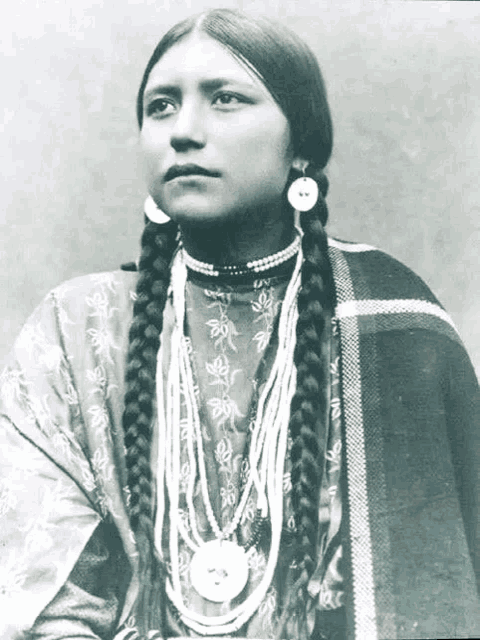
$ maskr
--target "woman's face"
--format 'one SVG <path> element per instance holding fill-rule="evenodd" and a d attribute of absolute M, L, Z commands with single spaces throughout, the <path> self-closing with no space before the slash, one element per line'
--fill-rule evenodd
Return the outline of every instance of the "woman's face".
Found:
<path fill-rule="evenodd" d="M 144 116 L 141 134 L 141 142 L 149 191 L 158 206 L 180 225 L 215 224 L 261 216 L 284 216 L 282 196 L 293 159 L 289 123 L 269 92 L 258 78 L 237 60 L 220 44 L 207 36 L 193 34 L 170 48 L 151 71 L 144 93 Z"/>

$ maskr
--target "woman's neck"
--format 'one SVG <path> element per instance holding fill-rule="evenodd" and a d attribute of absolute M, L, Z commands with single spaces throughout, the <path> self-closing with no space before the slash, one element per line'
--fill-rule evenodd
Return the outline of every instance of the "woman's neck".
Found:
<path fill-rule="evenodd" d="M 292 214 L 287 214 L 273 223 L 266 217 L 264 218 L 259 217 L 234 224 L 228 223 L 205 227 L 190 225 L 181 225 L 182 242 L 189 254 L 196 259 L 205 262 L 218 265 L 224 265 L 243 264 L 249 261 L 256 260 L 280 251 L 289 245 L 295 236 L 295 232 Z"/>

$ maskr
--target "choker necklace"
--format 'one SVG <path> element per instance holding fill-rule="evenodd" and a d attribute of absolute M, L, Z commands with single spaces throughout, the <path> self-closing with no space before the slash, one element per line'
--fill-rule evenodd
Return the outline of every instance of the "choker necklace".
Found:
<path fill-rule="evenodd" d="M 278 252 L 259 259 L 235 265 L 216 265 L 200 261 L 192 257 L 182 244 L 181 249 L 186 266 L 193 271 L 209 276 L 215 276 L 215 277 L 228 275 L 235 276 L 243 276 L 254 273 L 261 273 L 269 270 L 286 262 L 291 258 L 298 253 L 301 245 L 301 238 L 298 234 L 289 246 Z"/>
<path fill-rule="evenodd" d="M 155 544 L 159 554 L 163 556 L 164 519 L 168 512 L 169 523 L 170 575 L 166 581 L 166 593 L 185 625 L 202 636 L 215 636 L 233 633 L 242 627 L 258 609 L 270 586 L 278 560 L 283 518 L 283 479 L 287 442 L 290 403 L 295 390 L 296 372 L 293 361 L 298 313 L 297 298 L 301 277 L 302 254 L 301 249 L 280 311 L 277 353 L 270 373 L 258 401 L 249 452 L 249 476 L 231 522 L 222 529 L 215 517 L 209 496 L 198 406 L 187 344 L 184 333 L 185 313 L 185 286 L 187 278 L 187 268 L 183 250 L 177 254 L 172 266 L 172 284 L 175 319 L 168 365 L 164 359 L 166 354 L 161 344 L 157 361 L 157 403 L 159 434 L 157 469 L 157 509 L 155 529 Z M 248 497 L 256 494 L 257 513 L 261 521 L 268 517 L 270 521 L 271 537 L 264 575 L 259 583 L 243 601 L 216 616 L 207 616 L 191 610 L 183 598 L 181 578 L 180 538 L 192 550 L 193 556 L 190 568 L 190 581 L 196 592 L 206 600 L 226 604 L 239 596 L 248 581 L 250 541 L 243 545 L 235 541 L 235 532 L 242 518 Z M 198 530 L 194 502 L 194 484 L 198 476 L 207 518 L 215 538 L 207 541 Z M 179 513 L 180 481 L 180 451 L 182 437 L 186 442 L 188 457 L 188 473 L 185 479 L 187 508 L 183 519 Z M 164 365 L 168 366 L 166 387 L 162 384 Z"/>

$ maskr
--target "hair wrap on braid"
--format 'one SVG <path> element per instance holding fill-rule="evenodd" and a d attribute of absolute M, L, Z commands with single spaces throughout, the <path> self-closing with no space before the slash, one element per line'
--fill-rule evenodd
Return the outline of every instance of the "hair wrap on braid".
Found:
<path fill-rule="evenodd" d="M 145 227 L 142 237 L 142 248 L 133 314 L 133 319 L 129 334 L 129 347 L 126 374 L 126 389 L 123 422 L 129 492 L 129 511 L 130 523 L 135 536 L 138 551 L 140 590 L 136 606 L 137 623 L 141 634 L 145 636 L 153 623 L 151 616 L 160 611 L 164 600 L 158 587 L 164 584 L 163 571 L 155 553 L 154 534 L 152 478 L 150 459 L 155 391 L 156 387 L 156 360 L 163 323 L 163 315 L 170 278 L 170 265 L 176 244 L 177 226 L 172 222 L 161 226 L 150 222 Z"/>

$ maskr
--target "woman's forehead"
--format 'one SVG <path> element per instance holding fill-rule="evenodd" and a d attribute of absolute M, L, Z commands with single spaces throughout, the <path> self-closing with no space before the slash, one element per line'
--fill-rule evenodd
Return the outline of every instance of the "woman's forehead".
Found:
<path fill-rule="evenodd" d="M 204 82 L 221 80 L 245 84 L 269 93 L 257 74 L 244 63 L 239 60 L 224 46 L 209 36 L 199 33 L 193 33 L 175 44 L 166 52 L 153 68 L 149 76 L 145 91 L 160 85 L 175 85 L 187 82 Z"/>

